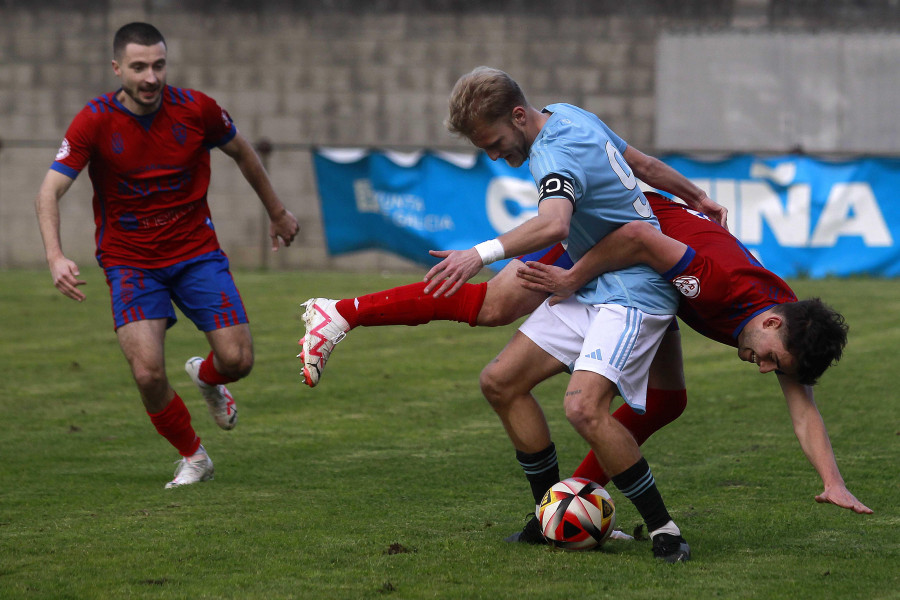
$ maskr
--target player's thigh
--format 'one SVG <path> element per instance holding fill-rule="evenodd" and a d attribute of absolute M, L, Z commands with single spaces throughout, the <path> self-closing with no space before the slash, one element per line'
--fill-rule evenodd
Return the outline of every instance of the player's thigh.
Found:
<path fill-rule="evenodd" d="M 157 376 L 161 373 L 165 374 L 164 349 L 165 336 L 169 320 L 163 319 L 147 319 L 130 322 L 121 326 L 116 329 L 117 338 L 123 353 L 131 366 L 135 378 L 139 380 L 143 377 Z"/>
<path fill-rule="evenodd" d="M 650 368 L 648 384 L 650 388 L 666 390 L 680 390 L 685 388 L 685 383 L 680 331 L 671 328 L 665 335 L 657 351 Z"/>
<path fill-rule="evenodd" d="M 555 375 L 566 371 L 566 365 L 550 355 L 521 331 L 517 331 L 507 345 L 489 365 L 483 370 L 481 380 L 483 391 L 502 396 L 514 396 L 530 392 L 537 384 Z"/>
<path fill-rule="evenodd" d="M 525 265 L 520 261 L 513 259 L 496 275 L 488 281 L 485 299 L 478 315 L 477 323 L 481 326 L 498 326 L 508 324 L 536 309 L 547 296 L 546 293 L 529 290 L 522 286 L 516 274 L 517 269 Z"/>
<path fill-rule="evenodd" d="M 165 271 L 126 266 L 113 266 L 105 269 L 106 280 L 110 290 L 111 306 L 115 325 L 117 329 L 129 323 L 146 320 L 165 319 L 168 328 L 176 323 L 177 317 L 172 303 L 171 292 Z"/>
<path fill-rule="evenodd" d="M 644 413 L 650 366 L 671 322 L 671 315 L 654 315 L 633 307 L 628 307 L 611 304 L 598 305 L 598 311 L 585 332 L 583 346 L 574 362 L 573 371 L 590 371 L 606 378 L 615 384 L 624 401 L 638 413 Z"/>
<path fill-rule="evenodd" d="M 253 348 L 251 331 L 248 324 L 245 323 L 204 332 L 216 357 L 225 364 L 238 366 L 242 364 L 248 367 L 252 365 L 253 357 Z"/>
<path fill-rule="evenodd" d="M 565 403 L 566 414 L 571 419 L 576 412 L 584 419 L 594 420 L 603 419 L 610 415 L 610 408 L 613 400 L 618 392 L 616 384 L 605 376 L 591 371 L 577 370 L 573 372 L 566 390 Z"/>
<path fill-rule="evenodd" d="M 577 301 L 574 297 L 570 297 L 551 307 L 547 301 L 542 303 L 520 327 L 519 331 L 530 339 L 537 346 L 555 359 L 570 371 L 581 353 L 585 334 L 598 310 L 594 307 Z"/>
<path fill-rule="evenodd" d="M 222 252 L 214 252 L 177 265 L 177 273 L 170 277 L 173 300 L 187 317 L 204 333 L 248 323 L 248 317 L 238 290 L 230 271 L 227 257 Z"/>

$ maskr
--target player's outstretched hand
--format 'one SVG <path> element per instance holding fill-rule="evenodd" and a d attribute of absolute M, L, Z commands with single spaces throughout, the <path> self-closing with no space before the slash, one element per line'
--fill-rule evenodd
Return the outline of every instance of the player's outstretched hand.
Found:
<path fill-rule="evenodd" d="M 549 301 L 550 305 L 555 305 L 575 293 L 581 286 L 571 280 L 570 271 L 562 268 L 528 260 L 525 267 L 520 267 L 517 272 L 521 285 L 527 289 L 552 294 Z"/>
<path fill-rule="evenodd" d="M 861 502 L 851 493 L 844 486 L 837 488 L 830 488 L 826 487 L 822 494 L 816 496 L 815 500 L 820 503 L 830 503 L 840 507 L 849 509 L 860 514 L 872 514 L 873 510 L 869 508 Z"/>
<path fill-rule="evenodd" d="M 79 286 L 86 284 L 86 281 L 79 279 L 80 273 L 76 263 L 64 257 L 60 257 L 50 263 L 50 269 L 55 287 L 64 295 L 80 302 L 85 299 L 85 294 L 78 289 Z"/>
<path fill-rule="evenodd" d="M 435 290 L 434 297 L 436 298 L 442 295 L 451 296 L 467 281 L 477 274 L 484 265 L 481 257 L 477 250 L 471 248 L 467 250 L 456 250 L 442 251 L 430 250 L 429 253 L 433 256 L 444 259 L 429 270 L 423 279 L 430 282 L 424 289 L 424 293 L 428 294 Z"/>
<path fill-rule="evenodd" d="M 291 212 L 285 209 L 278 217 L 271 220 L 269 231 L 273 251 L 277 251 L 280 245 L 289 246 L 296 236 L 299 231 L 299 225 L 297 220 Z"/>

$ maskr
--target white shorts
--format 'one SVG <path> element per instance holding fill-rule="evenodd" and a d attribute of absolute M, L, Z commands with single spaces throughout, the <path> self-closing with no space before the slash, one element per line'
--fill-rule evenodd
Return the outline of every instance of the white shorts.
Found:
<path fill-rule="evenodd" d="M 594 372 L 615 383 L 624 401 L 639 414 L 645 413 L 647 386 L 650 365 L 673 317 L 672 315 L 653 315 L 634 308 L 610 304 L 586 305 L 571 297 L 552 307 L 546 300 L 518 329 L 542 349 L 565 365 L 571 372 L 579 370 Z"/>

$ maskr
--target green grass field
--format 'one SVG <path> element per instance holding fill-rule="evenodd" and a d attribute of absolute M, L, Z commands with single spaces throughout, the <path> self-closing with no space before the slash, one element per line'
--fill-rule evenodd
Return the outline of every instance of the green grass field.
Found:
<path fill-rule="evenodd" d="M 900 340 L 900 281 L 859 279 L 793 282 L 799 296 L 820 295 L 845 314 L 852 329 L 844 361 L 824 377 L 816 393 L 848 488 L 876 512 L 868 517 L 813 502 L 821 483 L 798 447 L 776 381 L 737 359 L 736 352 L 684 330 L 689 405 L 683 416 L 643 446 L 668 506 L 693 547 L 693 561 L 673 566 L 653 560 L 648 541 L 610 542 L 601 552 L 573 553 L 503 543 L 502 538 L 521 527 L 532 502 L 523 476 L 499 422 L 478 391 L 478 371 L 505 345 L 514 328 L 476 329 L 460 324 L 358 329 L 338 347 L 318 388 L 302 387 L 298 373 L 299 303 L 311 296 L 351 296 L 410 282 L 415 276 L 238 272 L 236 277 L 252 320 L 257 358 L 253 375 L 232 387 L 240 408 L 240 423 L 233 432 L 218 431 L 182 367 L 187 357 L 208 352 L 203 336 L 185 318 L 168 333 L 167 360 L 170 376 L 194 415 L 194 424 L 216 465 L 215 481 L 166 491 L 177 454 L 153 429 L 142 408 L 112 330 L 107 289 L 99 269 L 85 269 L 87 301 L 79 305 L 55 292 L 47 272 L 0 271 L 0 417 L 0 598 L 612 598 L 619 599 L 704 598 L 899 598 L 900 551 L 897 353 Z M 565 422 L 561 400 L 566 378 L 558 377 L 537 390 L 554 432 L 563 473 L 575 468 L 587 447 Z M 628 531 L 641 521 L 633 508 L 611 485 L 620 527 Z"/>

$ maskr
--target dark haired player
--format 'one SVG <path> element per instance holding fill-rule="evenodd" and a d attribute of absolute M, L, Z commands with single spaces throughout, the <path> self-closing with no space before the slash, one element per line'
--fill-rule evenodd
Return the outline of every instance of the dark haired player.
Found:
<path fill-rule="evenodd" d="M 237 408 L 225 385 L 248 375 L 253 365 L 253 349 L 247 315 L 214 230 L 207 201 L 210 172 L 210 149 L 219 148 L 234 160 L 268 212 L 273 249 L 290 244 L 298 230 L 297 221 L 278 198 L 256 152 L 214 100 L 198 91 L 167 86 L 167 46 L 158 29 L 146 23 L 131 23 L 120 28 L 114 36 L 112 67 L 122 86 L 116 91 L 93 98 L 74 118 L 37 195 L 36 210 L 51 274 L 58 291 L 77 301 L 84 300 L 78 266 L 63 254 L 60 237 L 59 201 L 82 170 L 87 166 L 93 189 L 96 255 L 110 288 L 116 334 L 152 424 L 183 456 L 167 489 L 213 478 L 213 464 L 192 427 L 189 410 L 167 380 L 164 359 L 165 332 L 176 320 L 173 302 L 205 334 L 211 348 L 206 358 L 192 357 L 184 367 L 202 394 L 216 423 L 225 430 L 236 426 Z"/>
<path fill-rule="evenodd" d="M 323 345 L 357 326 L 416 325 L 435 320 L 455 320 L 481 326 L 507 324 L 530 312 L 550 293 L 564 298 L 599 272 L 640 260 L 667 274 L 683 293 L 678 315 L 707 337 L 738 348 L 740 359 L 756 364 L 761 372 L 784 369 L 778 377 L 801 447 L 821 477 L 825 489 L 814 499 L 821 503 L 829 503 L 861 513 L 873 512 L 847 489 L 837 465 L 824 423 L 814 401 L 812 388 L 798 379 L 813 383 L 830 364 L 840 358 L 846 338 L 846 327 L 841 316 L 817 300 L 798 301 L 789 285 L 766 269 L 727 230 L 700 214 L 650 192 L 645 194 L 659 220 L 661 233 L 636 222 L 623 225 L 573 265 L 561 245 L 524 258 L 528 267 L 515 260 L 486 284 L 465 284 L 451 297 L 423 294 L 423 284 L 413 284 L 341 301 L 314 299 L 307 304 L 318 316 L 319 333 L 335 330 L 334 337 L 318 339 Z M 687 402 L 679 337 L 677 328 L 667 334 L 651 367 L 646 411 L 642 416 L 623 405 L 612 415 L 624 424 L 639 444 L 682 414 Z M 557 462 L 551 457 L 531 457 L 520 453 L 519 459 L 532 482 L 536 503 L 545 489 L 560 479 Z M 509 390 L 516 382 L 504 380 L 492 363 L 486 367 L 481 379 L 487 396 L 494 389 Z M 608 480 L 591 452 L 575 473 L 605 484 Z M 525 533 L 512 536 L 511 541 L 544 542 L 536 528 L 527 526 Z M 804 331 L 814 332 L 815 343 L 805 343 Z M 683 272 L 674 267 L 685 257 L 697 257 L 682 264 Z"/>
<path fill-rule="evenodd" d="M 823 420 L 814 402 L 812 386 L 828 367 L 839 360 L 846 342 L 847 327 L 842 316 L 816 298 L 798 301 L 788 284 L 767 269 L 728 231 L 704 215 L 651 192 L 645 194 L 660 223 L 661 232 L 638 221 L 623 225 L 616 233 L 603 240 L 570 269 L 530 260 L 517 272 L 526 288 L 553 295 L 547 300 L 554 304 L 580 289 L 581 282 L 592 279 L 596 274 L 637 262 L 645 263 L 671 281 L 683 295 L 677 316 L 701 334 L 737 349 L 740 359 L 756 364 L 761 373 L 776 372 L 800 446 L 822 480 L 825 490 L 815 498 L 818 503 L 830 503 L 864 514 L 873 512 L 850 493 L 840 473 Z M 647 412 L 641 416 L 623 406 L 613 414 L 627 427 L 639 444 L 680 414 L 686 403 L 686 393 L 682 403 L 648 402 Z M 681 355 L 670 347 L 659 351 L 651 369 L 657 371 L 657 379 L 679 382 L 680 390 L 668 390 L 672 400 L 684 393 Z M 498 391 L 497 404 L 511 401 L 508 396 L 515 396 L 515 381 L 505 381 L 492 362 L 481 376 L 491 382 L 487 388 Z M 591 451 L 574 474 L 605 485 L 609 479 Z M 535 490 L 551 486 L 558 478 L 558 468 L 553 466 L 537 474 L 527 475 Z M 535 519 L 509 541 L 545 543 Z"/>

